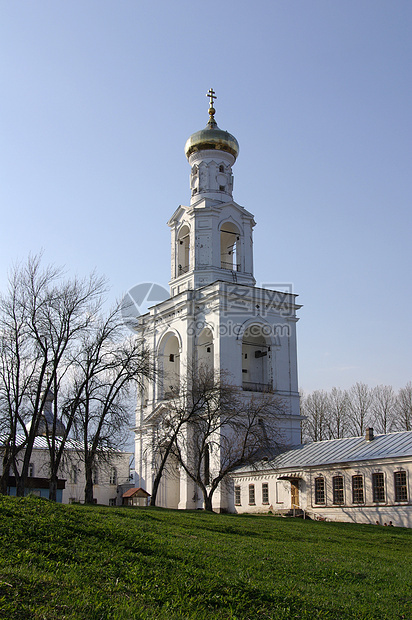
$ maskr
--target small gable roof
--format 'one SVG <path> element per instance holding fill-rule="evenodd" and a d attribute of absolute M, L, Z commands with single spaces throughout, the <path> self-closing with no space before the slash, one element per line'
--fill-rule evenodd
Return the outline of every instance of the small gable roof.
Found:
<path fill-rule="evenodd" d="M 124 498 L 137 496 L 135 497 L 148 497 L 151 495 L 143 489 L 141 488 L 132 488 L 128 490 L 121 496 Z"/>

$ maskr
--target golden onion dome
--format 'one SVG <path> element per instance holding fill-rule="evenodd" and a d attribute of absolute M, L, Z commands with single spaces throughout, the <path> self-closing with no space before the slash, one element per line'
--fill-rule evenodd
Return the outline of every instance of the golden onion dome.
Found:
<path fill-rule="evenodd" d="M 209 116 L 209 120 L 207 126 L 203 129 L 191 135 L 185 145 L 185 154 L 188 159 L 192 153 L 204 150 L 220 150 L 232 154 L 236 159 L 239 152 L 239 145 L 235 137 L 230 133 L 219 128 L 214 118 L 215 110 L 213 106 L 213 101 L 216 97 L 212 88 L 207 95 L 210 99 Z"/>

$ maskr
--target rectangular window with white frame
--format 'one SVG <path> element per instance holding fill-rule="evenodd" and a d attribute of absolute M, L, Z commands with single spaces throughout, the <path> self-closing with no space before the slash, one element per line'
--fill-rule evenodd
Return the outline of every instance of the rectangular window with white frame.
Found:
<path fill-rule="evenodd" d="M 353 475 L 352 478 L 352 503 L 357 504 L 364 503 L 364 498 L 363 479 L 362 475 Z"/>
<path fill-rule="evenodd" d="M 109 481 L 110 485 L 116 485 L 117 483 L 117 469 L 114 467 L 112 467 L 110 471 L 110 476 Z"/>
<path fill-rule="evenodd" d="M 322 477 L 318 477 L 316 478 L 315 479 L 315 503 L 318 504 L 325 504 L 325 479 Z"/>
<path fill-rule="evenodd" d="M 382 472 L 372 473 L 372 478 L 373 502 L 385 502 L 385 492 L 384 475 Z"/>
<path fill-rule="evenodd" d="M 334 476 L 332 480 L 333 486 L 333 504 L 340 505 L 344 504 L 344 489 L 343 476 Z"/>
<path fill-rule="evenodd" d="M 262 483 L 262 504 L 269 504 L 269 484 L 267 483 Z"/>
<path fill-rule="evenodd" d="M 250 484 L 249 487 L 249 505 L 255 505 L 255 486 L 254 484 Z"/>
<path fill-rule="evenodd" d="M 395 498 L 395 502 L 403 502 L 408 501 L 407 482 L 406 471 L 398 471 L 394 473 Z"/>
<path fill-rule="evenodd" d="M 78 476 L 77 467 L 73 465 L 71 468 L 70 473 L 70 483 L 73 484 L 77 484 Z"/>
<path fill-rule="evenodd" d="M 241 505 L 241 487 L 239 486 L 235 486 L 234 490 L 235 494 L 235 505 Z"/>

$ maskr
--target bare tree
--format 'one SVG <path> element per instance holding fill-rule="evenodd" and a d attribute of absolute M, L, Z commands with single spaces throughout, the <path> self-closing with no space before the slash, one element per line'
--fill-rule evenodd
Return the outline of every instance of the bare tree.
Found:
<path fill-rule="evenodd" d="M 328 439 L 337 439 L 345 436 L 348 426 L 348 415 L 349 401 L 347 392 L 339 388 L 333 387 L 328 397 L 327 408 L 328 406 L 327 417 Z"/>
<path fill-rule="evenodd" d="M 408 382 L 406 386 L 398 391 L 397 402 L 396 429 L 402 431 L 408 431 L 412 430 L 412 382 Z"/>
<path fill-rule="evenodd" d="M 150 355 L 140 340 L 133 336 L 126 337 L 120 310 L 116 308 L 107 318 L 97 317 L 81 341 L 73 359 L 73 375 L 65 408 L 69 417 L 74 421 L 75 437 L 83 444 L 79 454 L 84 462 L 86 484 L 85 489 L 85 503 L 93 503 L 93 475 L 98 463 L 104 460 L 109 462 L 122 444 L 130 424 L 130 397 L 133 386 L 142 387 L 145 378 L 152 378 L 154 372 L 150 359 Z"/>
<path fill-rule="evenodd" d="M 50 266 L 42 268 L 40 256 L 30 256 L 25 264 L 14 268 L 10 277 L 8 293 L 0 298 L 1 365 L 0 388 L 2 403 L 7 403 L 3 413 L 3 420 L 7 420 L 8 438 L 3 460 L 3 472 L 2 489 L 11 468 L 16 478 L 17 495 L 24 495 L 32 451 L 50 389 L 54 387 L 56 395 L 62 379 L 67 371 L 70 348 L 81 333 L 87 329 L 97 308 L 100 304 L 105 282 L 93 274 L 87 279 L 64 279 L 63 270 Z M 53 478 L 59 456 L 53 439 L 51 439 L 51 478 Z M 16 441 L 18 431 L 24 433 L 24 441 L 18 445 Z M 46 435 L 53 438 L 54 421 L 50 428 L 46 428 Z"/>
<path fill-rule="evenodd" d="M 162 419 L 158 435 L 157 448 L 159 464 L 152 495 L 152 505 L 156 500 L 156 496 L 161 477 L 167 467 L 167 458 L 174 457 L 189 478 L 193 480 L 202 493 L 205 509 L 211 511 L 213 496 L 216 490 L 234 468 L 253 461 L 262 456 L 272 454 L 281 441 L 276 428 L 278 416 L 284 412 L 284 402 L 272 395 L 261 394 L 250 400 L 244 397 L 239 388 L 233 386 L 225 374 L 218 375 L 206 367 L 190 373 L 190 381 L 186 387 L 180 386 L 179 394 L 167 404 L 168 413 Z"/>
<path fill-rule="evenodd" d="M 330 438 L 329 433 L 330 418 L 329 417 L 329 400 L 327 392 L 323 390 L 317 390 L 301 398 L 301 412 L 305 419 L 302 424 L 303 437 L 305 441 L 319 441 Z"/>
<path fill-rule="evenodd" d="M 355 435 L 363 435 L 367 427 L 370 423 L 370 417 L 373 398 L 373 392 L 366 384 L 359 382 L 352 386 L 348 393 L 349 403 L 349 431 Z"/>
<path fill-rule="evenodd" d="M 395 425 L 397 398 L 392 386 L 380 385 L 373 389 L 373 394 L 371 410 L 374 428 L 379 432 L 385 434 L 392 431 Z"/>

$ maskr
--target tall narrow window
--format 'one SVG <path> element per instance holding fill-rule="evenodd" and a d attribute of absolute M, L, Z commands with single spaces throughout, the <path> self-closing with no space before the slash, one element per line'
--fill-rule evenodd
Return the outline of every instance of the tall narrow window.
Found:
<path fill-rule="evenodd" d="M 109 483 L 112 485 L 116 485 L 117 483 L 117 471 L 115 467 L 112 467 L 110 471 L 110 476 Z"/>
<path fill-rule="evenodd" d="M 315 478 L 315 503 L 318 504 L 325 504 L 325 481 L 323 477 L 317 477 L 319 478 Z"/>
<path fill-rule="evenodd" d="M 164 336 L 160 346 L 160 352 L 163 348 L 163 354 L 161 359 L 162 367 L 162 371 L 159 375 L 159 381 L 162 385 L 160 391 L 161 396 L 167 399 L 175 397 L 179 394 L 180 374 L 180 363 L 179 342 L 177 336 L 169 333 Z"/>
<path fill-rule="evenodd" d="M 380 472 L 372 474 L 373 502 L 384 502 L 385 500 L 384 474 Z"/>
<path fill-rule="evenodd" d="M 344 498 L 343 477 L 341 476 L 334 476 L 333 479 L 333 503 L 336 504 L 343 504 L 344 502 Z"/>
<path fill-rule="evenodd" d="M 236 225 L 230 222 L 227 222 L 221 225 L 221 268 L 239 272 L 241 269 L 241 255 L 240 250 L 241 246 L 240 241 L 240 232 Z"/>
<path fill-rule="evenodd" d="M 394 473 L 395 495 L 395 501 L 399 502 L 408 500 L 407 486 L 406 471 L 398 471 Z"/>
<path fill-rule="evenodd" d="M 363 479 L 361 475 L 352 476 L 352 499 L 353 503 L 364 503 Z"/>
<path fill-rule="evenodd" d="M 269 502 L 269 487 L 268 483 L 262 483 L 262 503 L 264 504 L 268 504 Z"/>
<path fill-rule="evenodd" d="M 236 485 L 234 490 L 235 492 L 235 505 L 241 505 L 241 487 Z"/>
<path fill-rule="evenodd" d="M 28 476 L 30 477 L 34 477 L 34 465 L 33 463 L 29 463 L 28 472 Z"/>
<path fill-rule="evenodd" d="M 71 468 L 70 473 L 70 483 L 75 484 L 77 484 L 77 467 L 73 465 Z"/>
<path fill-rule="evenodd" d="M 249 505 L 255 505 L 255 486 L 252 484 L 250 484 L 249 487 Z"/>
<path fill-rule="evenodd" d="M 187 225 L 183 225 L 180 230 L 177 237 L 177 270 L 176 277 L 188 272 L 190 268 L 190 230 Z"/>

